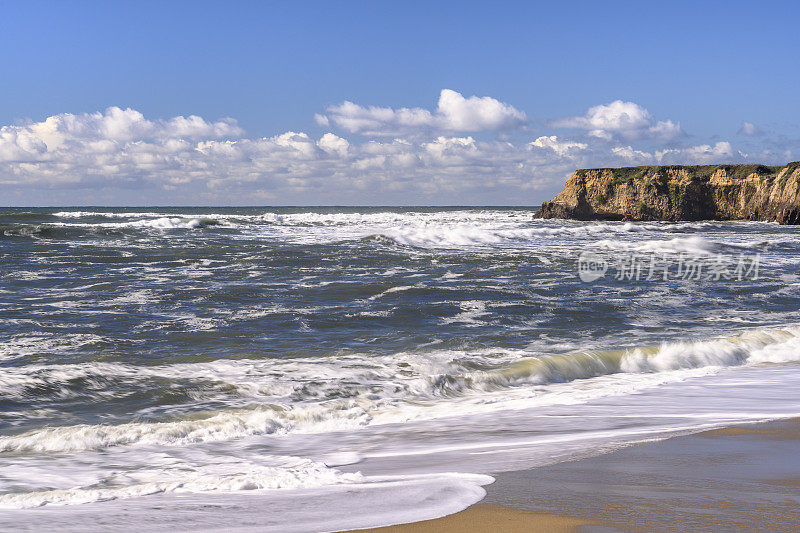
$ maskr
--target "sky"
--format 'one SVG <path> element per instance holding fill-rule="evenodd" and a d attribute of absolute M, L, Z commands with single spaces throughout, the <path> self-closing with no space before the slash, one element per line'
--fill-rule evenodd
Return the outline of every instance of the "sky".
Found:
<path fill-rule="evenodd" d="M 800 159 L 799 2 L 352 2 L 0 1 L 0 205 L 536 205 L 553 197 L 576 168 L 665 164 L 762 163 L 777 165 Z"/>

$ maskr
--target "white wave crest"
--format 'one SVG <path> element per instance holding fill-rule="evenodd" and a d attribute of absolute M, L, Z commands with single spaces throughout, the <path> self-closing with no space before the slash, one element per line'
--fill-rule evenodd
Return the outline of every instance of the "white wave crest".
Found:
<path fill-rule="evenodd" d="M 509 245 L 525 245 L 545 242 L 554 238 L 563 238 L 567 236 L 580 238 L 600 234 L 641 231 L 638 227 L 628 224 L 617 224 L 597 223 L 591 224 L 524 227 L 500 224 L 484 225 L 476 224 L 444 225 L 430 224 L 426 225 L 414 224 L 382 230 L 381 235 L 403 245 L 424 248 L 456 248 L 480 246 Z"/>
<path fill-rule="evenodd" d="M 0 369 L 0 382 L 6 390 L 21 389 L 43 383 L 54 387 L 59 380 L 98 376 L 110 379 L 142 380 L 151 377 L 206 381 L 211 388 L 195 387 L 197 391 L 207 390 L 210 399 L 228 401 L 248 396 L 259 403 L 261 407 L 232 409 L 211 413 L 199 413 L 174 421 L 52 427 L 0 437 L 0 452 L 68 452 L 140 445 L 182 446 L 194 443 L 230 440 L 253 435 L 330 432 L 405 420 L 437 418 L 502 403 L 514 395 L 543 402 L 576 401 L 585 385 L 575 386 L 574 395 L 563 389 L 551 397 L 539 387 L 561 384 L 610 374 L 663 374 L 690 369 L 712 369 L 731 366 L 800 361 L 800 327 L 752 331 L 734 337 L 598 352 L 582 352 L 536 356 L 517 350 L 486 350 L 477 352 L 439 351 L 424 353 L 402 353 L 382 359 L 367 354 L 303 360 L 265 361 L 244 360 L 145 367 L 90 362 L 82 365 L 42 365 L 20 369 Z M 232 388 L 237 392 L 233 398 L 226 396 Z"/>
<path fill-rule="evenodd" d="M 726 248 L 726 245 L 720 244 L 701 236 L 692 236 L 688 237 L 681 237 L 665 240 L 652 240 L 625 242 L 616 240 L 600 240 L 593 245 L 600 248 L 662 253 L 684 253 L 696 255 L 706 255 L 715 254 Z"/>
<path fill-rule="evenodd" d="M 294 432 L 323 432 L 350 429 L 367 424 L 370 418 L 366 411 L 355 402 L 344 401 L 292 409 L 261 407 L 253 409 L 229 410 L 211 414 L 196 414 L 189 418 L 170 422 L 137 422 L 112 425 L 92 425 L 86 424 L 38 429 L 17 435 L 0 437 L 0 452 L 71 452 L 102 449 L 117 446 L 183 446 L 199 443 L 231 440 L 254 435 Z"/>
<path fill-rule="evenodd" d="M 205 217 L 192 218 L 170 217 L 160 217 L 160 218 L 137 220 L 125 222 L 83 223 L 54 223 L 50 225 L 65 227 L 82 227 L 89 228 L 93 227 L 108 228 L 142 228 L 165 229 L 191 229 L 220 224 L 219 221 L 213 218 Z"/>
<path fill-rule="evenodd" d="M 311 211 L 271 211 L 260 213 L 227 213 L 135 211 L 60 211 L 52 214 L 57 217 L 76 221 L 52 224 L 70 226 L 155 229 L 194 228 L 217 224 L 239 230 L 239 236 L 299 244 L 331 243 L 372 238 L 374 242 L 396 243 L 404 246 L 427 249 L 460 249 L 505 247 L 526 248 L 541 246 L 563 248 L 579 243 L 585 247 L 587 240 L 602 238 L 596 243 L 599 247 L 671 253 L 710 254 L 735 247 L 746 248 L 761 247 L 768 238 L 753 233 L 759 226 L 735 223 L 689 222 L 685 223 L 542 220 L 534 218 L 534 212 L 529 209 L 456 209 L 404 211 L 399 210 L 339 212 Z M 696 235 L 685 236 L 687 232 L 703 231 L 707 234 L 739 224 L 747 231 L 739 238 L 728 233 L 725 238 L 743 242 L 724 244 Z M 98 222 L 79 222 L 83 218 L 100 218 Z M 663 239 L 663 234 L 678 234 L 674 239 Z"/>
<path fill-rule="evenodd" d="M 768 362 L 787 362 L 800 361 L 800 327 L 783 330 L 760 330 L 746 333 L 740 336 L 704 341 L 662 344 L 653 354 L 644 349 L 635 349 L 627 352 L 621 361 L 620 370 L 624 372 L 660 372 L 681 369 L 714 366 L 736 366 L 746 364 L 756 364 Z"/>
<path fill-rule="evenodd" d="M 66 489 L 45 490 L 0 494 L 0 509 L 19 509 L 52 505 L 72 505 L 138 497 L 162 493 L 196 493 L 313 488 L 345 483 L 360 483 L 364 477 L 358 473 L 344 473 L 318 462 L 299 458 L 262 456 L 257 459 L 260 464 L 254 464 L 252 459 L 247 461 L 228 458 L 218 458 L 216 463 L 199 465 L 186 463 L 176 466 L 165 465 L 158 468 L 139 469 L 111 475 L 97 484 Z"/>

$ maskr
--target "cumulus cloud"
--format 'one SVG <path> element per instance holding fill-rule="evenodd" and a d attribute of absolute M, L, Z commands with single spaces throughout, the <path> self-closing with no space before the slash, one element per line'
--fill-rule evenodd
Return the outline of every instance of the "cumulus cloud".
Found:
<path fill-rule="evenodd" d="M 332 133 L 325 133 L 320 139 L 317 144 L 321 149 L 329 154 L 336 155 L 343 157 L 347 156 L 349 148 L 349 142 L 345 139 L 338 136 Z"/>
<path fill-rule="evenodd" d="M 711 145 L 707 144 L 671 149 L 657 150 L 652 152 L 637 150 L 630 146 L 617 146 L 611 149 L 611 154 L 631 164 L 706 164 L 739 162 L 747 159 L 747 155 L 739 151 L 735 151 L 730 143 L 725 140 Z"/>
<path fill-rule="evenodd" d="M 716 143 L 712 146 L 707 144 L 693 146 L 678 152 L 686 154 L 688 159 L 693 161 L 712 162 L 721 162 L 728 161 L 737 156 L 744 156 L 734 151 L 730 142 L 725 141 Z M 668 150 L 663 153 L 669 153 L 674 151 Z"/>
<path fill-rule="evenodd" d="M 507 163 L 495 156 L 492 144 L 479 144 L 474 139 L 441 136 L 429 142 L 413 143 L 400 139 L 389 141 L 370 140 L 354 146 L 345 138 L 329 132 L 316 139 L 303 132 L 287 132 L 270 137 L 248 139 L 232 119 L 209 121 L 196 116 L 149 120 L 138 111 L 113 107 L 98 113 L 56 115 L 39 122 L 0 128 L 0 188 L 16 190 L 127 188 L 156 191 L 184 191 L 185 196 L 202 195 L 239 194 L 243 191 L 258 190 L 273 196 L 315 190 L 337 195 L 379 184 L 402 182 L 407 189 L 429 182 L 424 174 L 460 168 L 462 184 L 469 184 L 471 175 L 485 174 L 488 166 L 499 170 Z M 474 170 L 465 167 L 481 162 Z"/>
<path fill-rule="evenodd" d="M 564 156 L 587 150 L 588 148 L 588 144 L 580 142 L 574 142 L 563 140 L 559 140 L 557 136 L 542 136 L 530 143 L 530 147 L 549 150 L 560 156 Z"/>
<path fill-rule="evenodd" d="M 460 93 L 447 89 L 441 91 L 436 110 L 432 112 L 421 108 L 364 107 L 348 101 L 326 108 L 323 114 L 314 115 L 316 122 L 323 127 L 335 126 L 351 133 L 373 136 L 393 136 L 413 134 L 433 130 L 459 132 L 471 132 L 511 130 L 522 126 L 527 120 L 526 114 L 510 105 L 493 98 L 473 96 L 466 98 Z"/>
<path fill-rule="evenodd" d="M 643 147 L 634 142 L 609 142 L 595 136 L 542 135 L 532 139 L 486 141 L 477 135 L 455 134 L 456 128 L 501 128 L 508 120 L 505 105 L 493 99 L 464 98 L 456 93 L 445 97 L 435 112 L 426 114 L 414 110 L 367 113 L 372 125 L 355 121 L 351 127 L 362 134 L 375 126 L 437 124 L 428 135 L 388 138 L 382 134 L 355 141 L 328 131 L 316 137 L 298 130 L 267 137 L 249 139 L 233 119 L 209 120 L 197 116 L 149 119 L 136 110 L 112 107 L 103 112 L 80 114 L 59 114 L 38 122 L 0 127 L 0 195 L 9 204 L 106 204 L 133 203 L 244 204 L 263 202 L 291 204 L 424 203 L 536 203 L 559 190 L 566 175 L 577 168 L 647 164 L 684 164 L 730 162 L 750 159 L 726 141 L 688 146 Z M 615 122 L 608 118 L 602 123 L 615 136 L 622 135 L 608 124 L 626 124 L 640 130 L 656 127 L 658 122 L 628 118 Z M 356 121 L 358 113 L 349 114 Z"/>
<path fill-rule="evenodd" d="M 587 130 L 589 135 L 596 138 L 610 141 L 615 139 L 634 140 L 650 139 L 665 142 L 672 141 L 684 135 L 679 123 L 670 120 L 656 121 L 649 111 L 635 103 L 617 100 L 607 104 L 590 107 L 582 117 L 566 117 L 552 121 L 551 126 L 559 128 L 578 129 Z"/>
<path fill-rule="evenodd" d="M 762 133 L 761 129 L 757 126 L 751 122 L 743 121 L 741 126 L 737 133 L 741 135 L 754 136 L 761 135 Z"/>

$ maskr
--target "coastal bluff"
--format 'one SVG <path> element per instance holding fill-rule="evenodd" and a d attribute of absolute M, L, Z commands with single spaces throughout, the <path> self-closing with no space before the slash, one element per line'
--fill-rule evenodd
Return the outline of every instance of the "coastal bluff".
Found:
<path fill-rule="evenodd" d="M 729 220 L 776 221 L 781 224 L 800 224 L 800 162 L 794 162 L 784 166 L 743 165 L 653 166 L 589 169 L 578 170 L 569 177 L 562 192 L 549 202 L 544 202 L 536 215 L 537 218 L 560 218 L 584 220 L 676 221 Z"/>

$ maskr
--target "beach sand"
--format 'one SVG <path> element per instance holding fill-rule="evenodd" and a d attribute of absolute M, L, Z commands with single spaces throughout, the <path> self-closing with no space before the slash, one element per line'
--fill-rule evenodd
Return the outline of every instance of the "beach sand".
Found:
<path fill-rule="evenodd" d="M 518 533 L 569 533 L 575 531 L 581 526 L 589 525 L 594 522 L 576 518 L 550 514 L 538 513 L 490 504 L 477 504 L 461 512 L 438 519 L 422 521 L 413 523 L 371 529 L 359 531 L 382 533 L 421 533 L 434 532 L 438 533 L 487 532 Z"/>
<path fill-rule="evenodd" d="M 753 531 L 795 532 L 800 530 L 800 418 L 745 426 L 738 426 L 627 447 L 605 455 L 523 471 L 499 473 L 483 501 L 459 513 L 438 519 L 369 530 L 384 533 L 508 532 L 611 531 Z"/>

